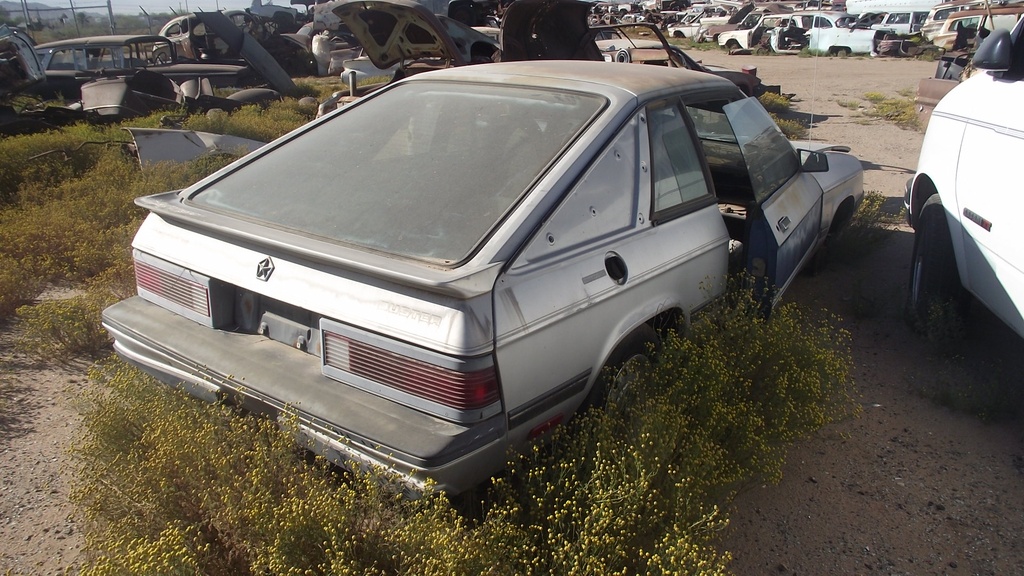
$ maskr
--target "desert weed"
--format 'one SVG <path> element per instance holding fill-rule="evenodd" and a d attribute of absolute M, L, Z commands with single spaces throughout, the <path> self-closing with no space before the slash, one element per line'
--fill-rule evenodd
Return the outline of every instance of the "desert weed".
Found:
<path fill-rule="evenodd" d="M 695 320 L 686 335 L 666 334 L 656 361 L 641 369 L 642 377 L 614 410 L 589 410 L 510 462 L 510 473 L 494 480 L 479 518 L 462 517 L 442 496 L 431 492 L 410 500 L 392 478 L 378 471 L 342 473 L 295 450 L 295 418 L 285 413 L 278 422 L 242 416 L 229 407 L 200 403 L 111 359 L 98 366 L 82 402 L 86 433 L 76 444 L 76 500 L 90 521 L 89 545 L 96 560 L 82 573 L 327 574 L 728 574 L 729 553 L 718 550 L 716 541 L 728 520 L 721 508 L 737 490 L 753 481 L 778 479 L 787 443 L 830 422 L 855 413 L 847 337 L 827 320 L 811 320 L 793 305 L 782 305 L 765 319 L 762 303 L 749 292 L 736 291 Z"/>
<path fill-rule="evenodd" d="M 770 92 L 767 92 L 758 97 L 758 99 L 766 110 L 772 113 L 782 113 L 790 111 L 792 105 L 790 99 L 783 95 Z"/>
<path fill-rule="evenodd" d="M 900 223 L 899 215 L 886 211 L 885 207 L 886 197 L 877 191 L 867 191 L 858 207 L 841 233 L 829 239 L 829 257 L 834 260 L 852 263 L 878 250 L 885 241 L 890 238 Z"/>
<path fill-rule="evenodd" d="M 269 142 L 311 120 L 316 111 L 302 106 L 293 98 L 280 102 L 273 102 L 266 108 L 255 106 L 246 106 L 231 114 L 197 115 L 189 116 L 182 126 L 186 129 L 233 135 L 263 142 Z"/>
<path fill-rule="evenodd" d="M 884 119 L 903 128 L 912 129 L 917 129 L 921 126 L 917 116 L 916 106 L 912 95 L 908 96 L 906 92 L 902 92 L 898 97 L 890 97 L 878 92 L 869 92 L 864 95 L 864 99 L 873 105 L 871 109 L 865 111 L 865 116 Z"/>
<path fill-rule="evenodd" d="M 0 274 L 0 316 L 7 316 L 17 310 L 25 328 L 25 348 L 46 355 L 54 354 L 54 345 L 70 354 L 93 354 L 105 347 L 107 341 L 98 325 L 98 308 L 130 295 L 134 290 L 130 245 L 144 212 L 134 204 L 135 198 L 148 194 L 183 187 L 226 164 L 232 158 L 223 156 L 206 156 L 186 164 L 157 164 L 143 168 L 117 150 L 104 150 L 94 166 L 48 191 L 46 202 L 26 202 L 0 210 L 0 262 L 8 263 Z M 69 282 L 81 285 L 88 294 L 68 301 L 43 302 L 36 306 L 30 305 L 48 284 Z"/>

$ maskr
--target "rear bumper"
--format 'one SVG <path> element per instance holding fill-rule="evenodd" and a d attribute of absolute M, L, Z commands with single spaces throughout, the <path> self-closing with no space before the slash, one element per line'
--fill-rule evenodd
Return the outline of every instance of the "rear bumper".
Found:
<path fill-rule="evenodd" d="M 383 467 L 398 474 L 414 488 L 421 488 L 429 477 L 437 488 L 456 494 L 481 483 L 505 465 L 507 444 L 507 425 L 504 413 L 470 425 L 453 423 L 395 403 L 323 376 L 317 357 L 257 335 L 233 333 L 207 328 L 135 296 L 103 311 L 103 325 L 115 340 L 115 351 L 126 360 L 168 384 L 181 386 L 192 395 L 210 402 L 229 401 L 252 411 L 275 417 L 286 411 L 296 415 L 306 447 L 348 468 Z"/>

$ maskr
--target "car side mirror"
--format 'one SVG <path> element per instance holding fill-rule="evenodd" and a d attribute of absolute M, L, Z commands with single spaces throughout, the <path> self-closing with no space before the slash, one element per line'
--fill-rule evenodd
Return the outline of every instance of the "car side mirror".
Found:
<path fill-rule="evenodd" d="M 829 168 L 827 155 L 821 152 L 801 149 L 798 150 L 801 168 L 805 172 L 827 172 Z"/>
<path fill-rule="evenodd" d="M 978 69 L 996 72 L 1002 72 L 1007 70 L 1011 67 L 1012 61 L 1013 44 L 1009 30 L 999 29 L 992 32 L 981 44 L 972 59 L 973 66 Z"/>

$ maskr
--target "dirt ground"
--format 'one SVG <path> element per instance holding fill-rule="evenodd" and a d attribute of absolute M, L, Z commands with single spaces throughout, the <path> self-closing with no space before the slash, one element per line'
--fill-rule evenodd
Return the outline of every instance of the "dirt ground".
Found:
<path fill-rule="evenodd" d="M 979 306 L 974 307 L 965 340 L 951 353 L 943 353 L 904 327 L 901 311 L 913 238 L 909 229 L 900 229 L 878 251 L 852 264 L 835 263 L 819 275 L 799 277 L 785 297 L 813 310 L 827 310 L 842 317 L 840 325 L 852 334 L 853 370 L 864 412 L 859 418 L 834 425 L 792 447 L 781 484 L 753 487 L 741 494 L 730 509 L 731 523 L 722 546 L 734 554 L 733 569 L 737 575 L 968 574 L 1024 574 L 1024 430 L 1020 418 L 987 423 L 968 411 L 949 409 L 935 399 L 964 391 L 988 396 L 988 405 L 1015 407 L 1021 396 L 1002 392 L 1024 379 L 1012 369 L 1024 351 L 1024 343 Z M 0 328 L 0 574 L 75 574 L 83 545 L 79 522 L 68 500 L 67 444 L 79 431 L 73 403 L 76 387 L 84 384 L 86 366 L 52 367 L 36 365 L 12 349 L 11 326 Z M 899 211 L 904 184 L 915 168 L 923 134 L 868 117 L 850 105 L 872 91 L 891 96 L 913 92 L 918 80 L 934 71 L 934 63 L 904 60 L 737 56 L 695 51 L 691 55 L 708 63 L 733 67 L 754 66 L 765 81 L 796 95 L 796 113 L 813 116 L 812 139 L 848 145 L 865 166 L 865 188 L 887 196 L 886 210 Z"/>

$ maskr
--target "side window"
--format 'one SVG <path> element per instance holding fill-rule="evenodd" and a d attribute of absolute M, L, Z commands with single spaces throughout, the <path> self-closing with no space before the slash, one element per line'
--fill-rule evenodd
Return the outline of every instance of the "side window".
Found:
<path fill-rule="evenodd" d="M 710 196 L 710 191 L 692 133 L 678 104 L 661 103 L 648 108 L 648 121 L 652 170 L 652 220 L 670 210 L 688 202 Z"/>
<path fill-rule="evenodd" d="M 112 49 L 107 47 L 101 47 L 99 48 L 86 48 L 86 70 L 97 70 L 120 67 L 120 50 L 116 55 Z"/>
<path fill-rule="evenodd" d="M 583 177 L 565 198 L 522 256 L 519 263 L 532 263 L 573 248 L 621 233 L 636 225 L 638 212 L 638 167 L 640 163 L 638 135 L 640 124 L 637 113 L 593 162 Z"/>
<path fill-rule="evenodd" d="M 961 19 L 958 23 L 958 28 L 974 30 L 977 30 L 980 21 L 980 17 L 973 17 L 969 18 Z"/>
<path fill-rule="evenodd" d="M 828 20 L 819 16 L 815 18 L 815 28 L 832 28 L 832 23 Z"/>
<path fill-rule="evenodd" d="M 53 70 L 75 70 L 74 49 L 64 49 L 62 50 L 55 50 L 53 53 L 48 66 L 48 69 Z"/>

